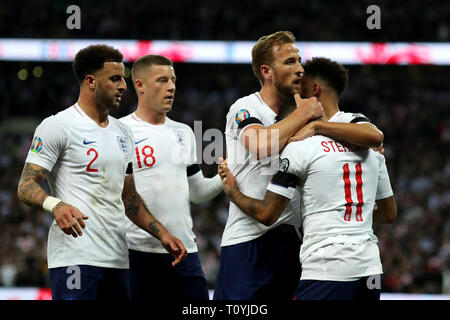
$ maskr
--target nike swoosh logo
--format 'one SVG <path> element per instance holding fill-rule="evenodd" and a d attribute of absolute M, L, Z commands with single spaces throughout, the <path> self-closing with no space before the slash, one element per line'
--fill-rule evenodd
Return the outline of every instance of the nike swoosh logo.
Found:
<path fill-rule="evenodd" d="M 86 141 L 86 139 L 84 139 L 83 144 L 86 145 L 96 142 L 97 141 Z"/>
<path fill-rule="evenodd" d="M 145 138 L 141 140 L 135 142 L 135 145 L 139 144 L 139 143 L 144 141 L 148 139 L 149 138 Z"/>

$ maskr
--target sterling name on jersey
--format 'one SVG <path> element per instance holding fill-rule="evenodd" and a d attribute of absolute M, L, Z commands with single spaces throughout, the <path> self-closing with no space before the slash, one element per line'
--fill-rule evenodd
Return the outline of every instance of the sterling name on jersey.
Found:
<path fill-rule="evenodd" d="M 226 117 L 227 118 L 225 131 L 228 163 L 230 170 L 236 178 L 240 191 L 247 196 L 258 199 L 263 199 L 266 191 L 266 188 L 272 176 L 278 170 L 278 156 L 259 161 L 251 155 L 239 139 L 240 134 L 245 127 L 252 124 L 261 124 L 265 127 L 269 127 L 275 123 L 276 114 L 262 99 L 258 91 L 250 95 L 237 100 L 231 107 Z M 300 226 L 300 219 L 298 215 L 298 197 L 290 203 L 276 223 L 269 227 L 265 226 L 261 223 L 243 213 L 234 203 L 230 202 L 229 214 L 222 238 L 222 246 L 226 246 L 240 243 L 252 240 L 257 238 L 264 234 L 267 230 L 284 223 Z"/>
<path fill-rule="evenodd" d="M 383 155 L 371 150 L 354 149 L 354 147 L 323 136 L 317 135 L 301 141 L 292 142 L 286 146 L 280 157 L 280 170 L 273 178 L 267 189 L 291 199 L 296 189 L 300 192 L 303 221 L 303 230 L 304 236 L 300 254 L 300 260 L 302 264 L 302 279 L 341 281 L 352 281 L 363 277 L 382 273 L 382 269 L 376 237 L 373 233 L 372 226 L 373 211 L 375 200 L 387 198 L 393 195 Z"/>
<path fill-rule="evenodd" d="M 122 194 L 127 167 L 131 161 L 134 141 L 131 130 L 114 118 L 108 115 L 108 125 L 105 129 L 100 127 L 76 104 L 52 116 L 47 118 L 36 128 L 31 148 L 25 161 L 38 165 L 49 171 L 48 180 L 52 195 L 77 208 L 89 218 L 85 221 L 86 229 L 83 230 L 83 235 L 75 238 L 64 233 L 54 220 L 49 230 L 48 249 L 48 267 L 53 268 L 74 265 L 87 265 L 111 268 L 129 268 L 125 234 L 125 223 L 128 219 L 125 215 Z"/>
<path fill-rule="evenodd" d="M 194 133 L 188 125 L 171 120 L 167 116 L 164 125 L 153 125 L 139 118 L 137 114 L 133 113 L 119 120 L 126 124 L 133 130 L 135 141 L 133 156 L 133 167 L 136 189 L 153 215 L 175 236 L 181 240 L 190 254 L 198 251 L 195 241 L 195 236 L 192 230 L 193 223 L 190 211 L 189 188 L 186 168 L 196 162 L 196 143 Z M 146 252 L 161 253 L 167 254 L 166 250 L 158 240 L 129 221 L 127 225 L 127 240 L 129 249 Z"/>

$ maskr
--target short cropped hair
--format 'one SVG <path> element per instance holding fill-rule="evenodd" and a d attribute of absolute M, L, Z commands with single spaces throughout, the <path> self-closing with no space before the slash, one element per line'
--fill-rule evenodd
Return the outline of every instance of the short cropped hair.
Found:
<path fill-rule="evenodd" d="M 173 66 L 173 62 L 169 59 L 163 56 L 159 55 L 146 55 L 139 58 L 139 59 L 135 61 L 132 67 L 132 79 L 133 83 L 135 82 L 137 75 L 138 72 L 143 69 L 147 67 L 149 67 L 153 65 L 168 65 Z"/>
<path fill-rule="evenodd" d="M 304 77 L 319 78 L 325 81 L 330 87 L 334 89 L 338 96 L 339 97 L 345 89 L 347 85 L 348 81 L 348 70 L 343 66 L 337 62 L 323 57 L 315 57 L 308 61 L 303 65 L 304 73 Z"/>
<path fill-rule="evenodd" d="M 75 74 L 80 84 L 82 83 L 86 76 L 86 75 L 95 73 L 97 71 L 103 68 L 105 62 L 123 62 L 123 57 L 122 53 L 118 50 L 112 47 L 105 45 L 92 45 L 80 50 L 76 55 L 72 66 Z"/>
<path fill-rule="evenodd" d="M 274 60 L 273 49 L 275 45 L 281 46 L 287 43 L 295 43 L 295 36 L 291 32 L 287 31 L 278 31 L 278 32 L 268 35 L 260 37 L 257 42 L 252 49 L 252 68 L 255 75 L 258 79 L 262 86 L 264 83 L 264 79 L 261 73 L 260 69 L 263 64 L 271 66 Z"/>

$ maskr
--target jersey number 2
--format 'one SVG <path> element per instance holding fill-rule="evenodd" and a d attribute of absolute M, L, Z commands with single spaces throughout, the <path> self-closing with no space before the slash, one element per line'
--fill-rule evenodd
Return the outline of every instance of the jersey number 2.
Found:
<path fill-rule="evenodd" d="M 351 217 L 353 202 L 351 193 L 351 189 L 350 172 L 349 165 L 347 162 L 343 167 L 343 177 L 345 189 L 346 207 L 344 218 L 345 221 L 350 221 Z M 356 221 L 363 221 L 362 214 L 362 207 L 364 203 L 363 199 L 362 184 L 363 184 L 362 177 L 362 168 L 361 163 L 358 162 L 355 166 L 356 172 L 355 176 L 356 182 L 356 190 L 358 203 L 357 201 L 356 206 Z"/>
<path fill-rule="evenodd" d="M 98 169 L 95 169 L 91 168 L 91 166 L 98 157 L 98 152 L 93 148 L 92 148 L 87 151 L 87 155 L 89 156 L 92 151 L 95 154 L 93 159 L 91 160 L 86 169 L 87 172 L 98 172 Z"/>

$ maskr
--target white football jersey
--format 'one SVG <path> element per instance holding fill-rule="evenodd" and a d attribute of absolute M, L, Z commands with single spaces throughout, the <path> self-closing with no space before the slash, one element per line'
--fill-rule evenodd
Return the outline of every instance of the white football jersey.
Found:
<path fill-rule="evenodd" d="M 393 195 L 383 155 L 370 149 L 355 148 L 327 137 L 318 135 L 301 141 L 293 142 L 287 145 L 280 156 L 280 170 L 273 178 L 267 189 L 291 199 L 297 187 L 300 194 L 303 217 L 303 243 L 301 247 L 300 258 L 302 265 L 302 279 L 341 281 L 353 281 L 362 277 L 382 273 L 382 269 L 376 237 L 373 233 L 372 222 L 375 200 L 387 198 Z"/>
<path fill-rule="evenodd" d="M 101 128 L 76 104 L 52 116 L 47 118 L 36 128 L 31 148 L 25 161 L 38 165 L 49 171 L 48 180 L 52 195 L 76 207 L 89 218 L 85 221 L 86 227 L 83 231 L 83 235 L 75 238 L 64 233 L 54 220 L 49 231 L 48 248 L 48 267 L 53 268 L 74 265 L 87 265 L 112 268 L 129 268 L 128 255 L 125 236 L 125 224 L 127 219 L 122 200 L 122 194 L 127 167 L 132 158 L 134 140 L 131 130 L 111 116 L 108 117 L 109 123 L 106 128 Z"/>
<path fill-rule="evenodd" d="M 272 176 L 278 169 L 278 156 L 270 158 L 260 161 L 253 157 L 239 140 L 239 135 L 246 126 L 257 123 L 261 124 L 265 127 L 269 127 L 275 123 L 276 114 L 262 99 L 258 91 L 250 95 L 237 100 L 231 107 L 226 117 L 227 118 L 225 130 L 227 152 L 228 166 L 233 174 L 236 178 L 240 191 L 247 196 L 258 199 L 263 199 L 266 191 L 266 188 Z M 240 243 L 252 240 L 262 236 L 265 232 L 274 227 L 284 223 L 290 224 L 296 226 L 300 226 L 298 195 L 293 199 L 276 223 L 272 226 L 268 227 L 242 212 L 234 203 L 230 202 L 229 214 L 222 238 L 222 246 L 226 246 Z"/>
<path fill-rule="evenodd" d="M 187 173 L 187 167 L 197 162 L 195 134 L 188 125 L 174 121 L 166 117 L 165 123 L 161 125 L 153 125 L 139 118 L 136 114 L 132 114 L 119 119 L 133 130 L 135 141 L 133 156 L 133 169 L 136 189 L 153 215 L 175 236 L 181 240 L 189 253 L 198 252 L 193 228 L 193 223 L 190 210 L 189 187 Z M 130 249 L 144 252 L 167 253 L 166 249 L 161 245 L 160 241 L 135 225 L 129 220 L 127 226 L 127 242 Z"/>

